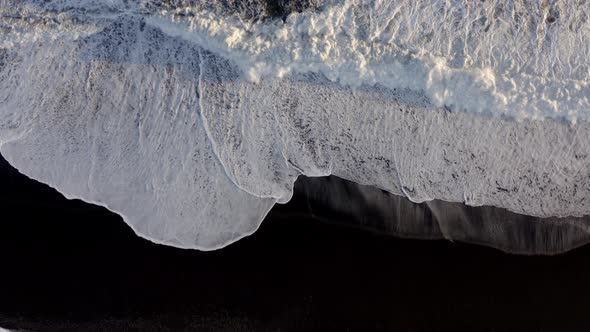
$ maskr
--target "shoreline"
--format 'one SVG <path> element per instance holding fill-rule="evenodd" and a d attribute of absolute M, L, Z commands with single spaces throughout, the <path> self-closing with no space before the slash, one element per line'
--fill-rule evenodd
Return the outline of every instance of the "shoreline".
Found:
<path fill-rule="evenodd" d="M 586 262 L 590 250 L 588 246 L 554 257 L 510 255 L 484 247 L 446 241 L 419 241 L 383 236 L 320 222 L 305 213 L 308 202 L 315 217 L 331 213 L 330 208 L 301 198 L 300 194 L 290 203 L 272 210 L 258 232 L 221 250 L 205 252 L 161 246 L 135 236 L 119 217 L 102 208 L 76 200 L 66 200 L 53 189 L 6 169 L 6 163 L 0 162 L 1 177 L 0 198 L 3 216 L 0 226 L 0 260 L 5 268 L 0 276 L 0 326 L 34 331 L 119 330 L 134 328 L 149 331 L 197 330 L 204 331 L 348 330 L 353 331 L 431 328 L 476 330 L 484 327 L 577 330 L 588 324 L 583 310 L 575 310 L 590 305 L 585 282 L 590 275 Z M 546 303 L 561 303 L 556 308 Z"/>

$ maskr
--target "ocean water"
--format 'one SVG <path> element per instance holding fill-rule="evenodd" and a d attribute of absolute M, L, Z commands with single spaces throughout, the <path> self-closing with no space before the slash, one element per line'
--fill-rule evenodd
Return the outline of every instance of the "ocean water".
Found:
<path fill-rule="evenodd" d="M 254 232 L 274 204 L 290 201 L 297 176 L 336 176 L 420 202 L 440 200 L 475 206 L 489 205 L 537 218 L 557 218 L 576 232 L 567 238 L 548 241 L 547 252 L 586 236 L 588 225 L 581 216 L 590 214 L 590 142 L 588 114 L 590 91 L 588 59 L 590 5 L 582 1 L 442 1 L 332 0 L 304 2 L 291 13 L 262 2 L 221 1 L 21 1 L 0 1 L 0 152 L 24 174 L 56 188 L 67 197 L 84 199 L 119 213 L 138 235 L 166 245 L 207 250 L 217 249 Z M 502 233 L 503 224 L 479 224 L 478 236 L 502 243 L 512 240 L 489 235 Z M 463 235 L 440 225 L 444 237 L 462 239 Z"/>

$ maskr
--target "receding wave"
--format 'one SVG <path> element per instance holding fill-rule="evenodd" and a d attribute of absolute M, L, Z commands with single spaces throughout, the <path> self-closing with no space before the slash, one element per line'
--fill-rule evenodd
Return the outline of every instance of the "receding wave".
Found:
<path fill-rule="evenodd" d="M 216 249 L 254 232 L 272 205 L 290 200 L 297 176 L 336 176 L 410 198 L 413 202 L 440 200 L 476 206 L 489 205 L 536 217 L 560 217 L 559 222 L 571 223 L 590 212 L 589 124 L 588 35 L 590 6 L 572 1 L 530 3 L 523 1 L 315 1 L 312 9 L 303 6 L 281 18 L 254 19 L 270 9 L 200 1 L 28 1 L 1 1 L 0 5 L 0 148 L 6 159 L 23 173 L 57 188 L 63 194 L 103 205 L 121 214 L 137 233 L 156 242 L 187 248 Z M 479 224 L 482 240 L 493 225 Z M 576 240 L 586 234 L 585 227 L 576 227 Z M 460 233 L 447 233 L 448 238 L 461 238 Z"/>

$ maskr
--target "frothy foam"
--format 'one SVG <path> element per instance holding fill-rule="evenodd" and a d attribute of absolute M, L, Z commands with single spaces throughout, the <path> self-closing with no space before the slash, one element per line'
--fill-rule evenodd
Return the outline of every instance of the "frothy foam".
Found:
<path fill-rule="evenodd" d="M 215 249 L 253 232 L 274 203 L 289 201 L 297 175 L 332 175 L 374 186 L 419 202 L 437 199 L 474 205 L 493 205 L 536 217 L 590 215 L 590 168 L 590 124 L 587 120 L 588 88 L 588 29 L 585 5 L 541 4 L 526 10 L 520 2 L 356 1 L 327 1 L 321 10 L 294 14 L 283 20 L 250 21 L 201 6 L 177 7 L 174 12 L 162 11 L 150 1 L 31 1 L 0 3 L 0 140 L 3 156 L 23 173 L 51 185 L 66 195 L 101 204 L 123 215 L 137 233 L 157 242 L 186 248 Z"/>
<path fill-rule="evenodd" d="M 587 14 L 590 6 L 577 4 L 573 1 L 524 3 L 520 1 L 503 2 L 499 1 L 474 2 L 425 0 L 419 1 L 400 1 L 376 0 L 358 1 L 329 1 L 320 12 L 307 12 L 289 16 L 286 21 L 245 22 L 237 16 L 227 17 L 189 7 L 178 8 L 173 12 L 165 11 L 158 17 L 150 17 L 148 21 L 170 34 L 181 36 L 230 59 L 240 67 L 249 80 L 256 82 L 265 77 L 284 77 L 292 73 L 320 72 L 332 81 L 354 86 L 379 84 L 389 88 L 406 88 L 423 91 L 437 107 L 447 106 L 456 110 L 514 117 L 518 119 L 564 118 L 574 122 L 578 119 L 588 120 L 590 86 L 588 80 L 590 35 L 586 32 L 590 27 Z"/>

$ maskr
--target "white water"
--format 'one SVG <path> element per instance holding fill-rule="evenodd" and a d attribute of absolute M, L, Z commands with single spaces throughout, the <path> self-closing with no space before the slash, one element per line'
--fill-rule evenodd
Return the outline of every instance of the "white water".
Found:
<path fill-rule="evenodd" d="M 227 17 L 186 7 L 170 12 L 163 11 L 161 17 L 150 17 L 149 22 L 169 33 L 193 41 L 222 55 L 238 65 L 250 80 L 257 82 L 265 77 L 284 77 L 292 73 L 320 72 L 332 81 L 354 86 L 379 84 L 389 88 L 407 88 L 424 92 L 436 107 L 449 106 L 453 109 L 523 118 L 566 118 L 573 122 L 579 119 L 588 119 L 590 88 L 589 82 L 590 6 L 580 1 L 559 1 L 552 4 L 548 1 L 524 1 L 356 0 L 328 2 L 321 12 L 292 15 L 285 21 L 245 23 L 237 17 Z M 174 13 L 193 14 L 188 18 L 175 19 Z M 548 24 L 556 14 L 560 19 Z"/>
<path fill-rule="evenodd" d="M 269 20 L 253 23 L 200 6 L 183 7 L 171 12 L 150 10 L 150 2 L 88 1 L 17 2 L 4 0 L 0 5 L 0 139 L 2 155 L 25 174 L 53 186 L 66 195 L 101 204 L 121 214 L 137 233 L 156 242 L 187 248 L 215 249 L 253 232 L 275 202 L 288 202 L 297 175 L 319 176 L 331 174 L 400 194 L 418 202 L 439 199 L 476 205 L 494 205 L 537 217 L 590 215 L 590 190 L 588 104 L 590 95 L 588 58 L 590 5 L 573 1 L 528 3 L 524 1 L 328 1 L 320 11 L 291 15 L 285 20 Z"/>

